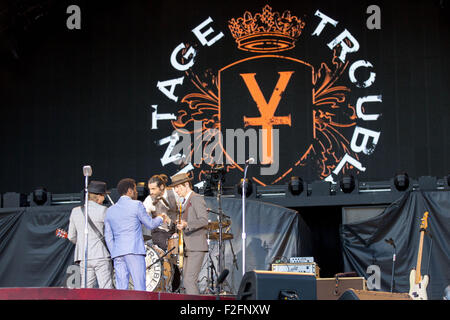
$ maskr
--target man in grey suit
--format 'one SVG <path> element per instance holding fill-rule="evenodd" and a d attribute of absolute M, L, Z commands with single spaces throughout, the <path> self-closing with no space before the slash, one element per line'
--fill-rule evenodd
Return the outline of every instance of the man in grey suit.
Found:
<path fill-rule="evenodd" d="M 112 258 L 114 262 L 114 265 L 117 289 L 128 289 L 129 277 L 131 275 L 135 291 L 136 290 L 146 291 L 146 270 L 145 257 L 146 253 L 142 231 L 142 223 L 150 230 L 158 227 L 167 219 L 166 215 L 162 214 L 152 219 L 147 213 L 142 203 L 136 199 L 138 195 L 135 180 L 127 178 L 120 181 L 117 186 L 117 190 L 121 197 L 114 205 L 107 209 L 105 221 L 105 239 Z"/>
<path fill-rule="evenodd" d="M 102 205 L 105 199 L 106 189 L 106 183 L 99 181 L 91 181 L 88 187 L 88 215 L 100 234 L 93 230 L 91 225 L 87 225 L 89 229 L 88 238 L 87 279 L 86 284 L 86 288 L 93 288 L 96 280 L 97 280 L 99 288 L 109 289 L 113 288 L 112 279 L 112 268 L 110 254 L 105 244 L 103 239 L 104 221 L 107 208 Z M 85 223 L 84 207 L 74 207 L 70 216 L 70 221 L 68 233 L 68 239 L 75 244 L 74 262 L 80 262 L 81 279 L 84 284 L 85 270 L 85 249 L 84 245 L 85 239 L 84 233 Z"/>
<path fill-rule="evenodd" d="M 172 179 L 171 186 L 179 196 L 184 198 L 183 206 L 184 210 L 182 217 L 181 223 L 177 223 L 177 230 L 183 230 L 184 235 L 185 251 L 186 260 L 184 260 L 183 273 L 183 283 L 186 294 L 199 294 L 198 282 L 198 278 L 205 255 L 208 251 L 207 236 L 208 214 L 204 197 L 192 191 L 191 178 L 185 173 L 175 175 Z"/>

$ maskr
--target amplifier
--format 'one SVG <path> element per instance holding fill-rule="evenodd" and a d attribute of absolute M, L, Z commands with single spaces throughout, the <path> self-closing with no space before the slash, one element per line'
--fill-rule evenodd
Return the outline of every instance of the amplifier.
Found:
<path fill-rule="evenodd" d="M 320 269 L 315 262 L 309 262 L 307 263 L 278 263 L 272 264 L 272 271 L 283 272 L 304 273 L 315 274 L 316 278 L 320 276 Z"/>
<path fill-rule="evenodd" d="M 333 278 L 316 278 L 317 292 L 317 300 L 337 300 L 350 288 L 365 292 L 366 288 L 366 281 L 364 277 L 337 277 Z"/>
<path fill-rule="evenodd" d="M 289 263 L 313 263 L 314 261 L 314 257 L 293 257 L 289 258 Z"/>

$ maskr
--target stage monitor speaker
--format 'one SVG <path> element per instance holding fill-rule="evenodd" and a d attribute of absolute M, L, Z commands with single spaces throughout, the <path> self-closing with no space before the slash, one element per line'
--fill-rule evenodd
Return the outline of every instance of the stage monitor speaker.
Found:
<path fill-rule="evenodd" d="M 240 284 L 237 297 L 238 300 L 317 300 L 316 289 L 316 279 L 314 274 L 295 273 L 287 272 L 278 272 L 254 270 L 245 273 Z"/>
<path fill-rule="evenodd" d="M 348 224 L 359 223 L 376 217 L 377 216 L 382 214 L 386 208 L 386 206 L 357 206 L 353 207 L 342 207 L 342 224 Z"/>
<path fill-rule="evenodd" d="M 349 289 L 342 294 L 339 300 L 412 300 L 408 293 L 395 293 L 387 292 L 371 291 L 361 290 Z"/>

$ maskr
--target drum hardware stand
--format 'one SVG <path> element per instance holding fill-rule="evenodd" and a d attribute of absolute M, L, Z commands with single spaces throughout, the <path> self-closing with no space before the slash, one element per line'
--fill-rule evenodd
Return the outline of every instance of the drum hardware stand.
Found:
<path fill-rule="evenodd" d="M 163 258 L 168 255 L 171 251 L 175 249 L 175 247 L 173 248 L 168 251 L 158 259 L 149 266 L 146 268 L 150 268 L 157 263 L 161 261 L 162 261 Z"/>
<path fill-rule="evenodd" d="M 209 265 L 208 269 L 210 269 L 210 270 L 207 274 L 207 287 L 211 294 L 215 292 L 214 285 L 214 273 L 216 278 L 218 277 L 216 267 L 215 269 L 214 263 L 211 256 L 211 252 L 209 249 L 208 253 L 209 261 Z M 210 240 L 209 239 L 207 240 L 208 244 L 208 248 L 210 247 L 209 244 Z"/>

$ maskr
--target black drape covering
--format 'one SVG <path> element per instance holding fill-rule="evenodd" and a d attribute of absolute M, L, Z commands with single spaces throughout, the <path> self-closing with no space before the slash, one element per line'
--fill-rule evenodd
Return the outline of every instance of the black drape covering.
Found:
<path fill-rule="evenodd" d="M 282 207 L 258 201 L 250 200 L 246 200 L 245 224 L 246 238 L 246 271 L 255 270 L 270 270 L 271 264 L 278 259 L 284 259 L 295 256 L 310 256 L 312 248 L 310 230 L 301 217 L 296 211 Z M 238 270 L 233 264 L 233 256 L 230 244 L 226 240 L 225 249 L 225 268 L 230 269 L 230 274 L 227 279 L 228 283 L 236 294 L 242 277 L 242 200 L 226 198 L 222 200 L 222 208 L 225 214 L 231 218 L 232 223 L 230 232 L 233 234 L 232 246 L 237 260 Z M 207 204 L 212 209 L 217 212 L 218 202 L 215 198 L 206 198 Z M 216 220 L 219 218 L 214 214 L 210 214 L 210 220 Z"/>
<path fill-rule="evenodd" d="M 67 266 L 73 264 L 73 256 L 74 246 L 67 240 L 56 237 L 55 231 L 58 227 L 67 230 L 71 210 L 73 206 L 52 206 L 47 207 L 36 207 L 0 209 L 0 287 L 33 287 L 62 286 Z"/>
<path fill-rule="evenodd" d="M 0 287 L 22 287 L 65 286 L 67 267 L 73 264 L 73 253 L 74 245 L 67 240 L 56 237 L 55 232 L 56 228 L 68 229 L 69 219 L 71 210 L 75 205 L 0 209 Z M 272 261 L 278 257 L 289 257 L 308 253 L 309 247 L 308 239 L 309 231 L 296 211 L 278 206 L 260 202 L 247 200 L 246 211 L 246 227 L 247 239 L 246 260 L 247 270 L 258 269 L 268 270 Z M 233 286 L 233 291 L 237 291 L 242 275 L 241 238 L 242 228 L 241 201 L 237 199 L 226 199 L 222 199 L 222 208 L 232 221 L 231 231 L 234 236 L 232 243 L 236 255 L 239 272 L 233 271 L 233 262 L 230 244 L 226 244 L 226 254 L 225 267 L 229 269 L 231 274 L 227 279 Z M 207 203 L 210 208 L 217 209 L 217 202 L 215 198 L 206 198 Z M 217 220 L 217 216 L 210 214 L 211 220 Z"/>
<path fill-rule="evenodd" d="M 344 265 L 346 271 L 355 271 L 362 276 L 369 277 L 371 273 L 366 275 L 368 265 L 379 265 L 381 273 L 381 291 L 389 291 L 391 279 L 393 247 L 386 243 L 385 239 L 392 238 L 396 246 L 397 256 L 395 264 L 395 292 L 409 292 L 409 276 L 410 270 L 416 267 L 420 235 L 420 225 L 425 211 L 429 211 L 428 226 L 428 234 L 424 239 L 421 274 L 430 276 L 430 282 L 427 288 L 428 299 L 442 299 L 445 287 L 450 284 L 450 249 L 448 245 L 450 241 L 450 197 L 448 191 L 432 191 L 424 192 L 412 191 L 386 209 L 382 214 L 371 219 L 359 223 L 342 225 L 341 232 L 341 238 L 343 247 Z"/>

